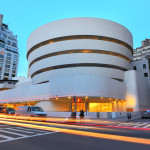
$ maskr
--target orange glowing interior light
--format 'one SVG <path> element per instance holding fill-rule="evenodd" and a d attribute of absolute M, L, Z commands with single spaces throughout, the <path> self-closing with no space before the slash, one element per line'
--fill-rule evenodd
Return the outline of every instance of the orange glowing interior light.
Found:
<path fill-rule="evenodd" d="M 79 97 L 77 100 L 78 103 L 82 101 L 81 100 Z"/>

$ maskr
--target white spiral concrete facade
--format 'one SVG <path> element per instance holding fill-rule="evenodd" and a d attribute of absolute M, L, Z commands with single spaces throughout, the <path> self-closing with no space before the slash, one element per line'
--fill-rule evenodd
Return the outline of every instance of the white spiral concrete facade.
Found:
<path fill-rule="evenodd" d="M 117 98 L 124 99 L 125 97 L 125 83 L 116 80 L 124 81 L 124 72 L 128 70 L 130 66 L 130 62 L 132 55 L 133 40 L 130 32 L 123 26 L 114 22 L 107 20 L 96 18 L 88 18 L 72 18 L 55 21 L 44 25 L 32 32 L 28 39 L 27 46 L 27 56 L 29 64 L 29 68 L 33 83 L 34 84 L 50 81 L 50 86 L 52 86 L 51 94 L 62 95 L 66 93 L 70 95 L 76 94 L 80 92 L 84 96 L 100 96 Z"/>

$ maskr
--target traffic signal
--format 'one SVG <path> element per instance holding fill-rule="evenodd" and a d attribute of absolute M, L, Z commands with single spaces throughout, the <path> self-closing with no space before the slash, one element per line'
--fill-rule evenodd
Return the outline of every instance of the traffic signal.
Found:
<path fill-rule="evenodd" d="M 81 101 L 81 99 L 79 98 L 77 98 L 77 103 L 80 103 Z"/>
<path fill-rule="evenodd" d="M 73 98 L 73 102 L 72 100 L 73 103 L 78 102 L 76 103 L 81 103 L 83 101 L 81 99 L 76 97 L 75 95 Z"/>

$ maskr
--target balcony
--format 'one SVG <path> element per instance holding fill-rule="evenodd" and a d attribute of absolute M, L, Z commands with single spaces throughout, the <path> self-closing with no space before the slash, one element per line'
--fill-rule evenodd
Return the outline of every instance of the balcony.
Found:
<path fill-rule="evenodd" d="M 5 39 L 1 37 L 0 38 L 0 42 L 1 42 L 5 43 Z"/>
<path fill-rule="evenodd" d="M 8 51 L 13 51 L 11 49 L 7 48 L 5 49 Z"/>

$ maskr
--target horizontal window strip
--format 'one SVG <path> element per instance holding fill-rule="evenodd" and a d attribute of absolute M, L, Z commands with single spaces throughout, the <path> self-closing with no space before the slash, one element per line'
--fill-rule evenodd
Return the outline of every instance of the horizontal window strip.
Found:
<path fill-rule="evenodd" d="M 107 41 L 119 44 L 123 46 L 124 46 L 130 50 L 133 55 L 133 48 L 128 44 L 120 40 L 109 37 L 102 36 L 90 35 L 74 35 L 72 36 L 68 36 L 60 37 L 52 39 L 49 39 L 45 41 L 39 43 L 32 47 L 27 53 L 27 60 L 28 58 L 30 53 L 38 48 L 48 44 L 51 44 L 57 42 L 68 40 L 84 39 L 100 40 Z"/>
<path fill-rule="evenodd" d="M 123 82 L 123 80 L 118 78 L 111 78 L 114 79 L 118 81 Z M 50 81 L 43 81 L 36 84 L 41 84 L 49 82 Z"/>
<path fill-rule="evenodd" d="M 45 81 L 37 83 L 38 84 L 48 83 L 50 81 L 46 80 L 48 81 Z"/>
<path fill-rule="evenodd" d="M 123 71 L 127 71 L 128 70 L 124 68 L 119 66 L 107 64 L 92 63 L 77 63 L 75 64 L 66 64 L 54 66 L 49 67 L 41 69 L 35 72 L 31 75 L 31 79 L 32 78 L 36 75 L 41 73 L 57 69 L 71 68 L 76 67 L 103 67 L 107 68 L 118 69 Z"/>
<path fill-rule="evenodd" d="M 111 55 L 115 56 L 120 57 L 128 61 L 129 63 L 130 61 L 131 60 L 127 57 L 121 54 L 114 52 L 102 50 L 98 50 L 88 49 L 83 49 L 85 50 L 81 49 L 79 50 L 69 50 L 56 52 L 44 55 L 35 59 L 29 64 L 29 68 L 35 63 L 43 59 L 48 58 L 54 56 L 66 54 L 81 53 L 91 53 L 104 54 Z"/>
<path fill-rule="evenodd" d="M 114 78 L 112 79 L 122 82 L 124 81 L 122 79 Z"/>

